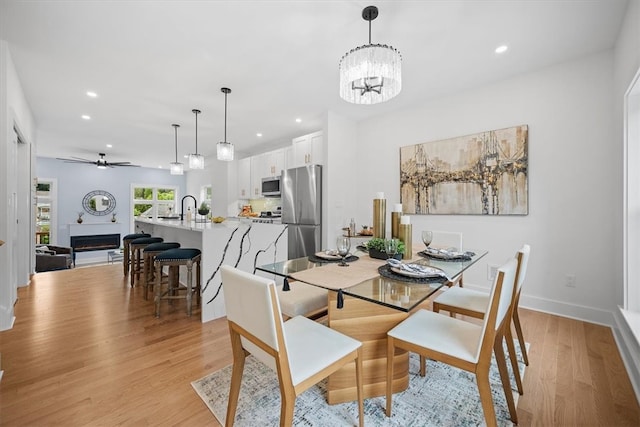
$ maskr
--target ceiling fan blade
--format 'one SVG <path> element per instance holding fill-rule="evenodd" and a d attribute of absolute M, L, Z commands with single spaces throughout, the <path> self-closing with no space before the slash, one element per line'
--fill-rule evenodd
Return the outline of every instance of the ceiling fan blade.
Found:
<path fill-rule="evenodd" d="M 95 164 L 95 162 L 88 160 L 84 159 L 68 158 L 56 158 L 56 159 L 71 163 L 76 163 L 91 164 Z"/>
<path fill-rule="evenodd" d="M 124 163 L 117 164 L 112 164 L 116 166 L 131 167 L 140 167 L 140 165 L 131 164 L 128 162 Z"/>
<path fill-rule="evenodd" d="M 108 164 L 118 166 L 127 165 L 131 163 L 132 162 L 108 162 Z"/>

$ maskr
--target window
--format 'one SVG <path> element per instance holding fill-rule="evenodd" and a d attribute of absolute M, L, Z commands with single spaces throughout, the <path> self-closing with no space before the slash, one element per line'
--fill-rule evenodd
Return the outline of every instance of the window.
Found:
<path fill-rule="evenodd" d="M 212 204 L 212 187 L 211 185 L 207 185 L 201 187 L 200 197 L 201 203 L 205 203 L 211 210 Z"/>
<path fill-rule="evenodd" d="M 177 211 L 176 207 L 177 191 L 177 187 L 165 186 L 160 187 L 152 186 L 132 185 L 132 202 L 133 218 L 142 217 L 156 219 L 159 217 L 175 215 Z"/>

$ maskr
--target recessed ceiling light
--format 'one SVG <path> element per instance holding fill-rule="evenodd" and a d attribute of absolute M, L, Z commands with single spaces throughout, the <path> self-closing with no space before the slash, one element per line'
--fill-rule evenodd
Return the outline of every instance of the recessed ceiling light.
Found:
<path fill-rule="evenodd" d="M 158 165 L 158 168 L 162 169 L 162 165 Z"/>
<path fill-rule="evenodd" d="M 504 53 L 508 50 L 508 46 L 506 45 L 500 45 L 495 49 L 495 53 L 499 54 Z"/>
<path fill-rule="evenodd" d="M 107 149 L 108 148 L 112 148 L 113 147 L 112 144 L 106 144 Z"/>
<path fill-rule="evenodd" d="M 81 118 L 85 120 L 89 120 L 92 118 L 88 115 L 82 115 Z"/>
<path fill-rule="evenodd" d="M 185 158 L 186 158 L 190 157 L 187 155 L 182 156 Z"/>
<path fill-rule="evenodd" d="M 91 91 L 87 91 L 86 94 L 88 96 L 92 98 L 96 98 L 98 96 L 96 92 Z"/>
<path fill-rule="evenodd" d="M 299 118 L 297 118 L 295 119 L 296 123 L 300 123 L 303 121 Z"/>
<path fill-rule="evenodd" d="M 262 137 L 262 133 L 256 133 L 257 138 L 258 137 Z"/>

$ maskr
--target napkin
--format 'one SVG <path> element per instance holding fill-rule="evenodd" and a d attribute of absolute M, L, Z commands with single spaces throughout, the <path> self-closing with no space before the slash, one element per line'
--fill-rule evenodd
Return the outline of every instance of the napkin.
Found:
<path fill-rule="evenodd" d="M 427 254 L 454 259 L 458 258 L 470 260 L 469 259 L 476 254 L 470 251 L 462 252 L 453 250 L 434 248 L 428 247 L 423 251 Z"/>
<path fill-rule="evenodd" d="M 431 276 L 438 276 L 447 277 L 445 272 L 439 269 L 427 266 L 423 266 L 418 264 L 410 263 L 402 263 L 401 261 L 391 258 L 386 261 L 390 266 L 395 268 L 414 273 L 426 275 Z"/>

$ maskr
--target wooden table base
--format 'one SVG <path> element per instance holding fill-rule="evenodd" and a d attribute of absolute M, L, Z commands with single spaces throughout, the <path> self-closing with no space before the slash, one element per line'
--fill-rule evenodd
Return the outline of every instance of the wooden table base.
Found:
<path fill-rule="evenodd" d="M 329 292 L 328 315 L 330 327 L 356 339 L 363 343 L 363 374 L 364 398 L 383 396 L 386 392 L 386 342 L 387 332 L 403 320 L 410 314 L 403 312 L 357 298 L 345 296 L 343 309 L 337 309 L 336 304 L 337 292 Z M 354 362 L 329 376 L 327 388 L 327 399 L 329 404 L 334 404 L 357 400 Z M 394 359 L 394 377 L 393 394 L 405 390 L 408 386 L 409 353 L 405 351 L 397 350 Z"/>

